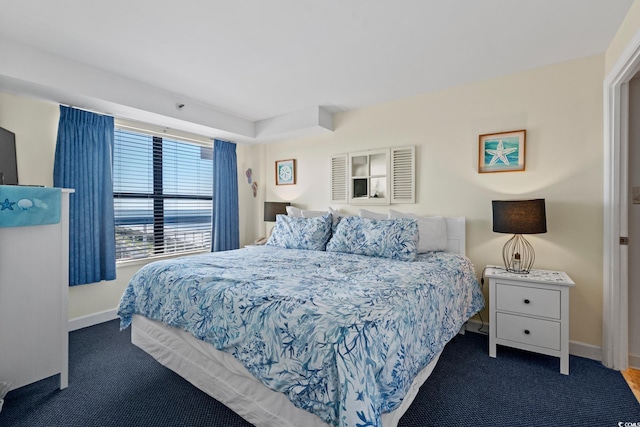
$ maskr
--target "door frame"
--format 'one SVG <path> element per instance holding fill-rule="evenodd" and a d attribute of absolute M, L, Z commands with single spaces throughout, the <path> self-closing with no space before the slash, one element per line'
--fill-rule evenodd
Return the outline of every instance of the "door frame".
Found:
<path fill-rule="evenodd" d="M 603 333 L 602 362 L 605 366 L 618 370 L 625 370 L 628 366 L 628 315 L 629 311 L 628 294 L 628 246 L 620 244 L 620 236 L 628 237 L 628 185 L 629 82 L 640 69 L 640 30 L 629 43 L 604 80 L 604 185 L 603 192 L 604 212 L 603 225 Z"/>

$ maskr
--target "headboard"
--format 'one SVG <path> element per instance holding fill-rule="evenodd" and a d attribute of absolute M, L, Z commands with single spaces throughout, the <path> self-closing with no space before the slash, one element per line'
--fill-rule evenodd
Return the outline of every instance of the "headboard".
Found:
<path fill-rule="evenodd" d="M 465 217 L 445 217 L 447 228 L 447 252 L 457 253 L 462 255 L 466 255 L 466 251 L 465 247 L 466 243 L 466 230 Z"/>

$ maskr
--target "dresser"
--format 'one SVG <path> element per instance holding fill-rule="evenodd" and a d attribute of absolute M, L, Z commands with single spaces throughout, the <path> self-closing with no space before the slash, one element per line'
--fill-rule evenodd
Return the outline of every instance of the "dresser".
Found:
<path fill-rule="evenodd" d="M 569 289 L 575 285 L 568 275 L 562 271 L 534 270 L 527 274 L 522 274 L 507 272 L 503 267 L 487 266 L 484 276 L 489 279 L 489 356 L 496 358 L 497 345 L 501 345 L 558 357 L 560 358 L 560 373 L 569 375 Z"/>
<path fill-rule="evenodd" d="M 0 227 L 0 381 L 12 383 L 11 390 L 59 373 L 60 389 L 67 387 L 68 381 L 68 286 L 69 246 L 69 195 L 74 190 L 61 189 L 60 196 L 59 222 L 53 224 Z M 5 214 L 11 209 L 29 209 L 29 190 L 25 188 L 25 196 L 7 197 L 3 194 L 0 201 Z"/>

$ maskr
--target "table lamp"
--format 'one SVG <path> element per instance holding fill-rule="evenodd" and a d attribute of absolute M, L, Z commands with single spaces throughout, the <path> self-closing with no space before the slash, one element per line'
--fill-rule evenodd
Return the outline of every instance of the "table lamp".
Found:
<path fill-rule="evenodd" d="M 525 274 L 529 273 L 535 260 L 535 253 L 533 247 L 522 235 L 527 234 L 547 233 L 545 207 L 545 199 L 534 199 L 532 200 L 492 200 L 493 216 L 493 232 L 515 234 L 512 238 L 507 241 L 503 248 L 503 260 L 506 270 L 510 272 Z"/>
<path fill-rule="evenodd" d="M 287 215 L 286 207 L 291 205 L 289 202 L 264 202 L 264 222 L 276 222 L 276 215 L 281 214 Z"/>
<path fill-rule="evenodd" d="M 264 216 L 263 220 L 266 222 L 276 222 L 276 216 L 280 214 L 287 215 L 286 207 L 291 204 L 288 202 L 264 202 Z M 269 233 L 269 236 L 273 230 L 273 227 Z"/>

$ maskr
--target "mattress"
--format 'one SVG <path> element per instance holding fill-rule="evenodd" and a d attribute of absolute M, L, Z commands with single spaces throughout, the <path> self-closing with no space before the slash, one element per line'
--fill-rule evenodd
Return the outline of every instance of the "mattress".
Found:
<path fill-rule="evenodd" d="M 270 390 L 248 372 L 246 368 L 231 355 L 215 349 L 212 345 L 197 339 L 183 330 L 166 326 L 160 322 L 148 319 L 140 315 L 134 315 L 132 323 L 132 342 L 152 356 L 163 365 L 177 373 L 198 388 L 222 403 L 246 420 L 258 427 L 330 427 L 315 415 L 296 407 L 281 393 Z M 395 427 L 415 398 L 421 386 L 431 374 L 442 352 L 439 352 L 427 366 L 421 370 L 412 383 L 400 406 L 391 412 L 382 414 L 382 427 Z"/>

